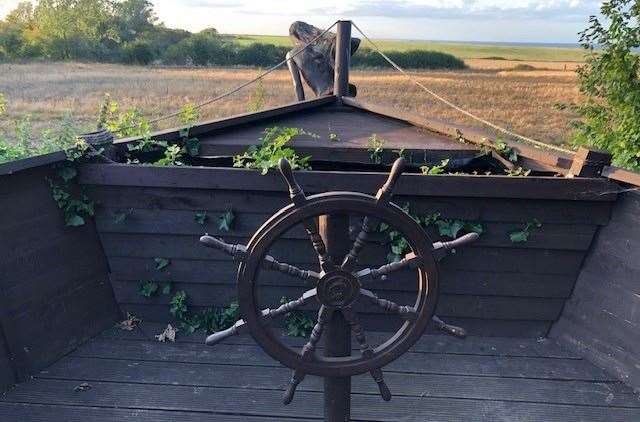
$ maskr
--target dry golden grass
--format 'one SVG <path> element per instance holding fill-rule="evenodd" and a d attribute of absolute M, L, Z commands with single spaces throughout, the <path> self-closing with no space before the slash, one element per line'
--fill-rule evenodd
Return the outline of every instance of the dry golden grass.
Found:
<path fill-rule="evenodd" d="M 31 115 L 35 131 L 49 127 L 68 110 L 87 130 L 92 129 L 101 99 L 106 92 L 125 109 L 138 108 L 151 118 L 173 112 L 186 102 L 198 103 L 225 92 L 260 73 L 257 69 L 236 68 L 224 69 L 216 68 L 198 69 L 152 68 L 99 64 L 57 63 L 0 64 L 0 92 L 4 93 L 9 103 L 8 112 L 2 125 L 6 130 L 11 121 L 26 113 Z M 526 135 L 549 142 L 559 143 L 568 133 L 570 120 L 574 117 L 569 112 L 554 110 L 554 103 L 573 102 L 580 99 L 574 72 L 559 70 L 508 71 L 489 63 L 473 63 L 476 68 L 463 71 L 427 71 L 414 73 L 423 83 L 462 107 L 484 118 Z M 389 71 L 357 71 L 352 72 L 352 81 L 358 86 L 360 99 L 433 118 L 474 126 L 478 125 L 446 106 L 436 101 L 397 73 Z M 266 106 L 281 105 L 295 100 L 289 76 L 285 69 L 265 77 Z M 204 108 L 201 116 L 203 120 L 245 112 L 253 89 L 249 87 L 233 96 Z M 176 121 L 163 121 L 159 128 L 175 126 Z M 506 62 L 501 60 L 485 60 L 485 62 Z M 509 62 L 514 66 L 525 62 Z M 541 68 L 550 69 L 546 62 Z"/>

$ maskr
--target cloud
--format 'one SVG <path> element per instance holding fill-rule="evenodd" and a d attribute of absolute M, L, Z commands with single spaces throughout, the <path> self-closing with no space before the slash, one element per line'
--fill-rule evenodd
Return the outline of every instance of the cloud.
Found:
<path fill-rule="evenodd" d="M 471 18 L 486 19 L 518 19 L 522 20 L 549 19 L 564 21 L 585 20 L 588 16 L 597 12 L 601 2 L 590 0 L 586 1 L 576 0 L 514 0 L 510 1 L 498 0 L 456 0 L 448 1 L 436 0 L 414 1 L 384 0 L 351 1 L 344 14 L 351 17 L 423 18 L 444 19 L 467 19 Z M 324 8 L 315 7 L 308 12 L 312 14 L 322 14 Z"/>

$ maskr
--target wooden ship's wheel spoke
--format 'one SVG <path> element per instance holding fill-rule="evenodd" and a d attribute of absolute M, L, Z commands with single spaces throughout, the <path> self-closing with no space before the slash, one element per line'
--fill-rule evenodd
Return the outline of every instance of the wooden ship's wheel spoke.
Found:
<path fill-rule="evenodd" d="M 320 278 L 319 273 L 309 270 L 304 270 L 290 264 L 280 262 L 271 256 L 266 254 L 262 262 L 262 269 L 277 271 L 304 280 L 312 279 L 316 280 Z M 220 239 L 208 235 L 204 235 L 200 239 L 201 244 L 208 247 L 220 250 L 232 256 L 236 261 L 244 261 L 247 256 L 247 246 L 240 244 L 229 244 Z"/>
<path fill-rule="evenodd" d="M 303 360 L 312 360 L 318 343 L 321 338 L 326 324 L 332 316 L 333 311 L 323 305 L 319 308 L 317 321 L 311 333 L 309 340 L 302 349 L 301 356 Z M 286 405 L 292 401 L 297 387 L 304 379 L 306 375 L 301 369 L 295 369 L 288 386 L 283 396 L 283 403 Z"/>
<path fill-rule="evenodd" d="M 356 312 L 350 306 L 341 310 L 347 322 L 348 322 L 361 350 L 362 356 L 370 360 L 374 355 L 374 351 L 368 343 L 363 329 Z M 372 377 L 378 386 L 382 398 L 386 401 L 390 401 L 392 396 L 390 391 L 384 380 L 382 370 L 379 368 L 375 368 L 370 371 Z"/>
<path fill-rule="evenodd" d="M 398 315 L 404 319 L 412 321 L 416 319 L 417 313 L 414 307 L 410 306 L 402 306 L 395 303 L 395 302 L 384 299 L 379 298 L 376 294 L 366 289 L 361 288 L 360 293 L 363 297 L 367 298 L 372 303 L 383 309 L 389 313 L 393 313 Z"/>
<path fill-rule="evenodd" d="M 297 299 L 293 300 L 281 305 L 275 309 L 266 308 L 261 311 L 262 322 L 266 323 L 273 319 L 288 313 L 307 304 L 317 297 L 317 292 L 315 288 L 307 291 Z M 240 319 L 231 327 L 225 330 L 219 331 L 208 336 L 206 340 L 206 345 L 214 345 L 232 336 L 242 334 L 247 332 L 247 327 L 246 322 L 242 319 Z"/>

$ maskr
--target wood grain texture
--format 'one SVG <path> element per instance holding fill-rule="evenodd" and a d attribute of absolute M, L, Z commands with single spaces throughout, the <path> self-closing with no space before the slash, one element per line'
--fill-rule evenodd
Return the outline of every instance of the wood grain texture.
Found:
<path fill-rule="evenodd" d="M 3 391 L 14 384 L 16 381 L 14 369 L 11 360 L 10 353 L 7 347 L 6 341 L 1 326 L 0 329 L 0 391 Z"/>
<path fill-rule="evenodd" d="M 598 180 L 533 178 L 488 178 L 492 183 L 485 185 L 483 178 L 435 178 L 407 175 L 399 181 L 415 176 L 415 182 L 401 190 L 395 200 L 399 204 L 410 203 L 412 212 L 424 216 L 439 212 L 443 218 L 482 222 L 485 232 L 478 242 L 446 258 L 442 263 L 442 299 L 439 310 L 444 316 L 466 322 L 474 334 L 513 336 L 520 329 L 528 335 L 541 336 L 557 317 L 563 301 L 570 293 L 587 250 L 599 225 L 606 224 L 610 215 L 610 203 L 594 192 L 608 184 Z M 222 253 L 202 248 L 196 240 L 204 231 L 233 243 L 246 243 L 256 229 L 276 211 L 289 203 L 283 183 L 276 175 L 258 176 L 251 172 L 209 168 L 176 169 L 93 166 L 85 167 L 84 181 L 100 206 L 95 220 L 110 264 L 117 299 L 126 310 L 134 310 L 146 318 L 166 320 L 167 297 L 145 299 L 137 293 L 139 281 L 170 282 L 189 293 L 196 308 L 223 304 L 235 296 L 234 284 L 237 265 Z M 349 189 L 373 192 L 384 179 L 384 175 L 369 173 L 347 176 L 336 172 L 298 172 L 298 178 L 311 177 L 304 185 L 308 192 Z M 296 228 L 287 233 L 270 251 L 274 258 L 317 271 L 316 257 L 302 229 Z M 283 295 L 295 297 L 297 281 L 284 276 L 265 272 L 259 281 L 272 290 L 266 301 L 272 305 Z M 372 287 L 403 301 L 412 300 L 409 295 L 398 294 L 415 290 L 413 274 L 394 275 L 393 283 L 372 283 Z M 367 248 L 362 256 L 361 265 L 380 265 L 387 260 L 388 246 L 381 243 Z M 508 235 L 534 219 L 541 221 L 544 228 L 532 231 L 528 242 L 512 243 Z M 234 209 L 236 225 L 231 232 L 221 232 L 217 227 L 217 218 L 228 209 Z M 170 259 L 172 264 L 161 272 L 156 270 L 152 259 L 157 257 Z M 369 313 L 370 320 L 392 328 L 396 323 L 381 322 L 385 316 Z M 206 211 L 208 219 L 203 226 L 194 221 L 195 213 Z M 506 184 L 522 184 L 521 191 L 505 194 Z M 124 222 L 117 222 L 114 216 L 123 212 L 129 214 Z M 428 232 L 436 241 L 440 237 L 434 227 Z M 132 169 L 125 180 L 119 174 Z M 434 191 L 423 190 L 433 182 Z M 481 190 L 485 198 L 477 198 Z"/>
<path fill-rule="evenodd" d="M 427 176 L 416 174 L 406 174 L 400 179 L 394 192 L 399 195 L 490 198 L 546 199 L 582 201 L 610 201 L 615 200 L 617 189 L 615 184 L 604 179 L 576 178 L 570 179 L 550 177 L 471 176 L 459 175 L 449 175 Z M 280 176 L 273 172 L 263 175 L 256 171 L 236 168 L 198 167 L 156 167 L 121 164 L 85 164 L 80 167 L 80 183 L 91 185 L 164 187 L 207 189 L 271 191 L 282 192 L 284 186 Z M 386 173 L 359 172 L 355 178 L 353 172 L 337 171 L 302 171 L 297 174 L 297 181 L 305 188 L 305 192 L 314 193 L 336 190 L 362 192 L 374 192 L 382 185 L 386 178 Z"/>
<path fill-rule="evenodd" d="M 392 150 L 405 149 L 406 154 L 413 153 L 423 159 L 426 154 L 427 162 L 437 162 L 445 158 L 469 158 L 478 154 L 478 147 L 458 142 L 451 138 L 432 132 L 426 131 L 396 119 L 383 118 L 372 113 L 346 109 L 330 109 L 321 111 L 316 111 L 287 116 L 277 122 L 277 126 L 301 128 L 313 136 L 296 136 L 290 143 L 299 153 L 312 156 L 314 160 L 324 160 L 369 163 L 369 138 L 374 134 L 385 141 L 384 147 L 387 152 L 387 162 L 394 154 Z M 222 133 L 201 137 L 201 156 L 235 155 L 244 152 L 249 145 L 259 144 L 265 129 L 274 126 L 273 121 L 244 127 L 231 129 Z M 330 140 L 330 134 L 336 135 L 339 140 Z"/>
<path fill-rule="evenodd" d="M 61 213 L 51 196 L 51 191 L 45 178 L 54 176 L 54 171 L 48 166 L 28 169 L 0 177 L 0 194 L 3 206 L 0 218 L 0 288 L 2 292 L 2 302 L 0 309 L 0 322 L 5 333 L 6 347 L 11 353 L 11 362 L 20 380 L 52 363 L 113 323 L 117 318 L 118 312 L 108 277 L 107 263 L 93 221 L 80 228 L 66 227 Z"/>
<path fill-rule="evenodd" d="M 629 192 L 622 195 L 614 208 L 611 222 L 608 226 L 601 228 L 599 233 L 581 271 L 573 293 L 564 310 L 561 318 L 551 331 L 551 335 L 565 342 L 634 387 L 640 387 L 640 208 L 640 195 L 636 192 Z"/>
<path fill-rule="evenodd" d="M 0 399 L 0 418 L 12 422 L 41 422 L 55 420 L 78 422 L 89 419 L 102 422 L 132 419 L 144 421 L 202 420 L 259 422 L 320 420 L 322 416 L 322 379 L 307 376 L 291 406 L 283 407 L 279 400 L 290 372 L 273 361 L 247 336 L 233 338 L 234 344 L 223 343 L 212 348 L 196 342 L 193 335 L 179 335 L 176 344 L 163 344 L 145 339 L 147 335 L 161 329 L 160 325 L 143 323 L 140 329 L 129 332 L 113 328 L 37 375 L 35 380 L 21 385 Z M 353 377 L 353 421 L 394 422 L 402 420 L 472 421 L 631 421 L 640 416 L 640 402 L 631 389 L 614 380 L 603 371 L 559 346 L 552 340 L 485 338 L 470 337 L 464 340 L 441 336 L 424 336 L 411 351 L 385 369 L 385 377 L 394 394 L 393 401 L 386 403 L 381 401 L 376 386 L 368 376 Z M 371 342 L 383 341 L 386 333 L 370 333 Z M 91 385 L 88 391 L 73 391 L 82 381 Z M 298 348 L 303 340 L 284 338 L 286 342 Z"/>

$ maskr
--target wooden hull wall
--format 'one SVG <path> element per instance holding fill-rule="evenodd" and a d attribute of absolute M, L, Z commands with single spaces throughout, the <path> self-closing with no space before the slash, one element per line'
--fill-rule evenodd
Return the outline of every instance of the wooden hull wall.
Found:
<path fill-rule="evenodd" d="M 448 257 L 442 262 L 440 298 L 437 313 L 448 322 L 462 325 L 473 335 L 512 336 L 544 336 L 561 311 L 572 290 L 587 250 L 598 227 L 608 222 L 613 195 L 598 195 L 609 187 L 606 181 L 541 178 L 503 178 L 451 176 L 428 177 L 408 174 L 399 181 L 395 203 L 411 203 L 411 210 L 422 216 L 437 212 L 446 218 L 482 222 L 486 231 L 475 245 Z M 195 309 L 227 303 L 235 297 L 235 273 L 238 265 L 221 253 L 199 246 L 198 237 L 205 232 L 223 237 L 230 242 L 245 242 L 271 214 L 289 202 L 283 183 L 277 175 L 261 176 L 255 172 L 233 169 L 199 168 L 160 168 L 94 164 L 83 166 L 80 179 L 99 206 L 96 221 L 104 249 L 109 261 L 113 286 L 117 300 L 123 308 L 146 320 L 161 321 L 171 320 L 168 310 L 169 294 L 146 298 L 138 293 L 141 281 L 173 282 L 173 291 L 184 290 L 190 295 L 190 303 Z M 337 172 L 299 172 L 299 181 L 308 194 L 340 189 L 374 193 L 384 180 L 384 174 L 341 174 Z M 317 261 L 303 233 L 293 232 L 275 247 L 275 258 L 312 268 Z M 263 279 L 270 286 L 264 291 L 274 305 L 282 296 L 297 297 L 303 287 L 295 280 L 276 275 Z M 375 285 L 382 295 L 400 302 L 408 302 L 411 277 L 399 277 L 393 285 Z M 544 228 L 533 232 L 527 243 L 511 243 L 508 234 L 534 219 L 541 220 Z M 219 233 L 216 220 L 227 208 L 233 208 L 237 223 L 230 233 Z M 380 265 L 386 261 L 387 247 L 377 246 L 363 256 L 365 263 Z M 389 328 L 391 319 L 368 308 L 367 320 L 378 329 Z M 194 220 L 197 211 L 207 211 L 210 220 L 204 227 Z M 156 271 L 154 258 L 168 258 L 172 263 L 162 271 Z M 114 216 L 123 212 L 129 214 L 124 222 L 117 222 Z"/>
<path fill-rule="evenodd" d="M 551 331 L 552 336 L 561 339 L 584 354 L 598 365 L 617 375 L 625 382 L 635 387 L 640 387 L 640 192 L 628 192 L 620 196 L 613 210 L 611 223 L 601 229 L 587 258 L 581 271 L 573 294 L 567 303 L 561 318 Z"/>
<path fill-rule="evenodd" d="M 13 383 L 25 379 L 29 375 L 46 367 L 74 349 L 80 344 L 113 324 L 118 319 L 118 312 L 109 281 L 107 263 L 92 220 L 80 228 L 66 227 L 62 214 L 53 199 L 46 178 L 53 176 L 53 170 L 47 165 L 0 177 L 0 389 Z"/>

